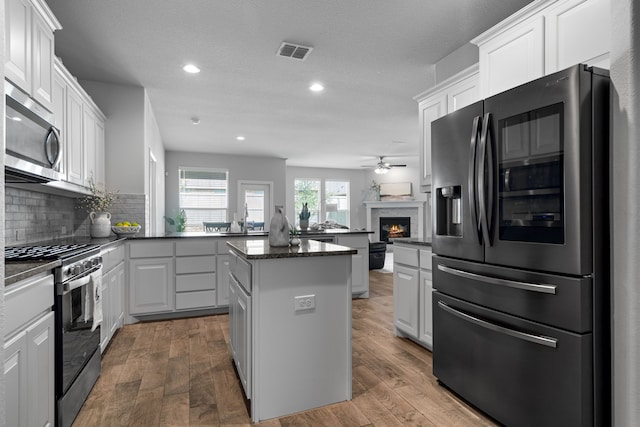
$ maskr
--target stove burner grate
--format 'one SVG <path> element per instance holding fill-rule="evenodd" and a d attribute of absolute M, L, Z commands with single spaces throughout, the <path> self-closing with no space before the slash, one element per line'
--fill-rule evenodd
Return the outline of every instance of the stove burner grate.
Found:
<path fill-rule="evenodd" d="M 73 254 L 86 248 L 92 246 L 87 244 L 62 244 L 58 245 L 47 245 L 21 246 L 9 247 L 5 248 L 5 261 L 25 261 L 48 260 L 54 260 L 63 258 L 67 255 Z"/>

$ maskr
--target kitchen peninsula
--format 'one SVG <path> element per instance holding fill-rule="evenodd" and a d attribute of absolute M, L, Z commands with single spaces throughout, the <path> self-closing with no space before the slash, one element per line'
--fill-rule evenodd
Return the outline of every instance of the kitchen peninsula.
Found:
<path fill-rule="evenodd" d="M 230 259 L 229 264 L 230 295 L 229 302 L 230 334 L 230 350 L 246 396 L 250 403 L 252 421 L 256 422 L 342 401 L 351 400 L 351 261 L 357 250 L 342 246 L 304 239 L 299 246 L 283 247 L 270 247 L 267 240 L 241 240 L 228 243 Z"/>

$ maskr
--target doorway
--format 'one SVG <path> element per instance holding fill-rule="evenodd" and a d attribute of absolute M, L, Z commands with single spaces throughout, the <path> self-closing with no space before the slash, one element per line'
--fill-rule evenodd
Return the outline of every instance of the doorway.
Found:
<path fill-rule="evenodd" d="M 274 211 L 273 192 L 273 182 L 263 181 L 238 181 L 238 212 L 244 213 L 246 207 L 247 209 L 249 226 L 256 230 L 261 230 L 268 231 L 272 212 Z"/>

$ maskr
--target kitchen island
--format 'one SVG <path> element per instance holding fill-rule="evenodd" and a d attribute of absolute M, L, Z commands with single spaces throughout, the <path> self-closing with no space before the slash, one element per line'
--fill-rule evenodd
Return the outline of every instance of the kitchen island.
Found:
<path fill-rule="evenodd" d="M 351 262 L 356 250 L 342 246 L 310 240 L 303 240 L 300 246 L 271 248 L 266 240 L 242 240 L 228 243 L 230 256 L 229 265 L 230 296 L 229 307 L 231 354 L 246 396 L 250 403 L 252 421 L 256 422 L 351 399 Z"/>

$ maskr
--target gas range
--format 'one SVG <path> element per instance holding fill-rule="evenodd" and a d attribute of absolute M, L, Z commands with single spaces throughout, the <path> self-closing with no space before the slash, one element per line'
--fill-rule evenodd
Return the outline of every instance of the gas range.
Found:
<path fill-rule="evenodd" d="M 5 248 L 5 263 L 18 263 L 48 261 L 60 260 L 61 266 L 54 270 L 55 280 L 56 283 L 63 283 L 69 281 L 87 274 L 99 267 L 102 261 L 99 256 L 100 250 L 99 245 L 84 243 L 60 241 L 50 243 L 41 243 L 30 245 L 11 246 Z"/>

